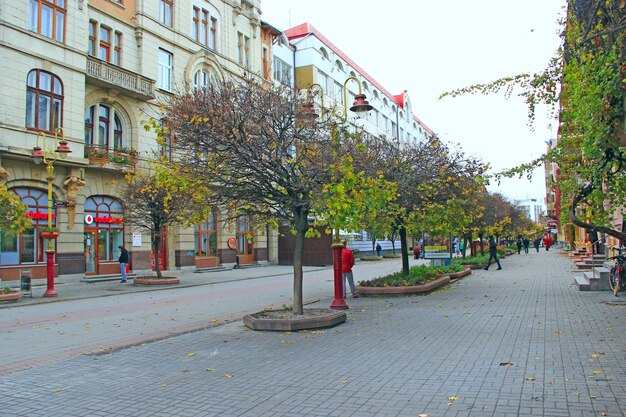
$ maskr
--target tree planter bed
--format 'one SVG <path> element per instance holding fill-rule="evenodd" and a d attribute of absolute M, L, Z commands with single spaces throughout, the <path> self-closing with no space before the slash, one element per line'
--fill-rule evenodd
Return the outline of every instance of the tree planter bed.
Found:
<path fill-rule="evenodd" d="M 346 313 L 341 311 L 322 309 L 305 309 L 303 316 L 294 315 L 291 311 L 279 310 L 264 311 L 244 316 L 243 321 L 246 326 L 252 330 L 265 331 L 293 331 L 324 328 L 331 327 L 342 323 L 346 321 Z"/>
<path fill-rule="evenodd" d="M 471 270 L 473 270 L 482 269 L 486 267 L 486 264 L 471 264 L 473 265 L 468 265 Z"/>
<path fill-rule="evenodd" d="M 138 277 L 134 279 L 134 285 L 144 285 L 148 286 L 153 285 L 168 285 L 179 284 L 180 281 L 179 278 L 174 277 L 170 277 L 159 279 L 155 277 Z"/>
<path fill-rule="evenodd" d="M 382 261 L 383 259 L 383 257 L 373 256 L 367 256 L 359 258 L 361 259 L 359 260 L 369 262 L 375 261 Z"/>
<path fill-rule="evenodd" d="M 0 293 L 0 302 L 11 302 L 16 301 L 21 298 L 23 297 L 23 293 L 18 291 L 14 291 L 16 292 L 6 293 Z"/>
<path fill-rule="evenodd" d="M 398 296 L 416 294 L 427 293 L 442 286 L 450 283 L 450 275 L 445 275 L 428 283 L 422 285 L 412 286 L 388 287 L 367 287 L 357 286 L 357 293 L 361 296 Z"/>
<path fill-rule="evenodd" d="M 446 274 L 449 275 L 451 279 L 457 279 L 462 278 L 466 276 L 471 274 L 471 268 L 466 266 L 463 271 L 458 272 L 454 273 Z"/>

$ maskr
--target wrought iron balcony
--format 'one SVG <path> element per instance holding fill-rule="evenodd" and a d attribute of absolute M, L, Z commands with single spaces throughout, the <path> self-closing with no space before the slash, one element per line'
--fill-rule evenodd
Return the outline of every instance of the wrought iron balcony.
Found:
<path fill-rule="evenodd" d="M 96 85 L 109 88 L 111 87 L 119 89 L 122 93 L 137 99 L 146 101 L 154 98 L 155 81 L 101 60 L 89 56 L 87 59 L 87 69 L 86 73 L 88 81 Z"/>

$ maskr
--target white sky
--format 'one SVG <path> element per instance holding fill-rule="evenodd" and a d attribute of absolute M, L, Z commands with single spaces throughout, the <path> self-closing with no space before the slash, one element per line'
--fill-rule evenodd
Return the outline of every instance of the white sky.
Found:
<path fill-rule="evenodd" d="M 532 160 L 545 152 L 550 133 L 545 108 L 538 108 L 534 133 L 527 126 L 527 110 L 521 98 L 514 96 L 506 101 L 502 94 L 490 96 L 475 95 L 437 100 L 441 93 L 477 83 L 487 83 L 501 77 L 543 70 L 560 44 L 557 21 L 564 13 L 565 0 L 408 0 L 315 0 L 261 0 L 261 19 L 282 30 L 307 22 L 314 26 L 335 45 L 393 94 L 398 94 L 406 89 L 411 99 L 414 114 L 444 139 L 456 143 L 468 154 L 478 156 L 497 170 Z M 506 180 L 499 186 L 491 184 L 490 191 L 499 191 L 511 199 L 535 198 L 543 202 L 545 192 L 543 169 L 537 169 L 532 180 Z M 362 35 L 363 41 L 353 40 Z"/>

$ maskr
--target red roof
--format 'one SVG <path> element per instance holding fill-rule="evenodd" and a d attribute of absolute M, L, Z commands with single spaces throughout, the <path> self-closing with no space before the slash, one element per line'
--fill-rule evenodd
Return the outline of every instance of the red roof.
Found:
<path fill-rule="evenodd" d="M 307 22 L 304 23 L 284 31 L 290 41 L 306 37 L 307 36 L 312 35 L 316 37 L 336 54 L 340 57 L 379 90 L 388 97 L 392 99 L 400 108 L 404 108 L 404 96 L 407 92 L 406 90 L 398 95 L 393 95 L 372 77 L 331 42 L 312 25 Z M 418 118 L 414 115 L 411 117 L 424 128 L 432 134 L 435 133 L 429 128 Z"/>

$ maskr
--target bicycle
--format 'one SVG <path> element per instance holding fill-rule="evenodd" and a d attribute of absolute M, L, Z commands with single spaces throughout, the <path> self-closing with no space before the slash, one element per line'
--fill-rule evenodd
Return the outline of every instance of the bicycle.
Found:
<path fill-rule="evenodd" d="M 607 259 L 616 259 L 615 265 L 611 267 L 609 277 L 609 282 L 615 296 L 617 297 L 619 292 L 623 292 L 626 291 L 626 255 L 622 254 L 626 249 L 626 248 L 622 247 L 613 247 L 612 250 L 618 250 L 619 254 Z"/>

